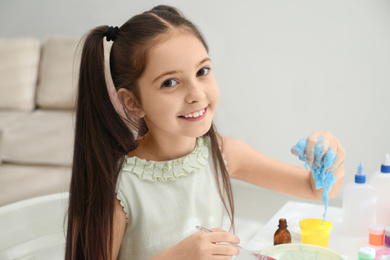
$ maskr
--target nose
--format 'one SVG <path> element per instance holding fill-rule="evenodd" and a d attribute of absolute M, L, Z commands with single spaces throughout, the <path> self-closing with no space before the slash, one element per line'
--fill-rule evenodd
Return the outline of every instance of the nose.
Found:
<path fill-rule="evenodd" d="M 206 96 L 206 94 L 201 83 L 197 82 L 189 82 L 186 87 L 186 94 L 185 101 L 190 104 L 198 102 L 203 100 Z"/>

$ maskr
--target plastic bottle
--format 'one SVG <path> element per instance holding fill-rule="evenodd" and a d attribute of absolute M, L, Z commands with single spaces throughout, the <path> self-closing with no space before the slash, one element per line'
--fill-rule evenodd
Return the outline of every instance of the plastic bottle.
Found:
<path fill-rule="evenodd" d="M 381 166 L 381 170 L 374 173 L 369 182 L 375 189 L 377 193 L 378 198 L 377 202 L 376 223 L 385 226 L 390 226 L 390 158 L 389 154 L 386 154 L 383 164 Z"/>
<path fill-rule="evenodd" d="M 374 187 L 367 183 L 362 163 L 360 163 L 357 173 L 355 176 L 355 182 L 349 184 L 344 188 L 343 199 L 342 222 L 342 230 L 345 235 L 354 236 L 367 236 L 370 225 L 375 223 L 376 217 L 376 211 L 377 195 Z"/>
<path fill-rule="evenodd" d="M 281 218 L 280 220 L 279 218 L 279 226 L 278 230 L 275 232 L 274 237 L 274 245 L 289 243 L 291 243 L 291 235 L 289 231 L 287 229 L 287 222 L 285 218 Z"/>

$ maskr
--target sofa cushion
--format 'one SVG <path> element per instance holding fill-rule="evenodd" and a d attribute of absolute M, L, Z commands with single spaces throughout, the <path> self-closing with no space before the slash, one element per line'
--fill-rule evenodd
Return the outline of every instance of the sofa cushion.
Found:
<path fill-rule="evenodd" d="M 24 116 L 28 115 L 29 113 L 29 112 L 11 111 L 4 110 L 0 110 L 0 131 L 6 126 L 17 120 L 19 120 Z"/>
<path fill-rule="evenodd" d="M 71 177 L 71 167 L 45 166 L 19 165 L 5 163 L 5 164 L 0 165 L 0 206 L 26 199 L 39 196 L 55 193 L 68 191 Z"/>
<path fill-rule="evenodd" d="M 61 36 L 50 36 L 46 38 L 42 52 L 42 58 L 37 91 L 37 105 L 42 108 L 51 109 L 70 109 L 74 107 L 76 97 L 77 73 L 79 67 L 81 46 L 77 47 L 81 37 Z"/>
<path fill-rule="evenodd" d="M 32 111 L 35 107 L 35 92 L 39 65 L 40 53 L 40 41 L 35 38 L 1 38 L 0 43 L 0 109 L 8 109 L 24 111 Z"/>
<path fill-rule="evenodd" d="M 30 164 L 61 165 L 71 165 L 73 150 L 74 130 L 74 113 L 70 111 L 59 111 L 41 110 L 39 109 L 22 118 L 24 120 L 16 120 L 11 124 L 7 124 L 3 129 L 0 144 L 0 152 L 3 162 L 23 163 Z"/>
<path fill-rule="evenodd" d="M 28 112 L 14 111 L 0 110 L 0 148 L 1 146 L 1 139 L 3 128 L 9 124 L 11 124 L 15 121 L 18 120 L 22 120 L 22 117 L 27 115 L 30 113 Z M 1 155 L 0 153 L 0 165 L 2 161 Z"/>

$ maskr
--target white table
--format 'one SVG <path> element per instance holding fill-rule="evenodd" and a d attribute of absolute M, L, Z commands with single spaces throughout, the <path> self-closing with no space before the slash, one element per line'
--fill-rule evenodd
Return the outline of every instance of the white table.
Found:
<path fill-rule="evenodd" d="M 268 247 L 273 246 L 273 236 L 278 227 L 280 217 L 281 218 L 287 218 L 288 229 L 292 236 L 292 243 L 300 243 L 300 234 L 299 221 L 308 218 L 317 218 L 321 219 L 324 212 L 324 206 L 315 204 L 298 202 L 288 201 L 257 233 L 244 247 L 249 250 L 258 252 Z M 367 232 L 367 236 L 361 237 L 350 237 L 343 234 L 341 230 L 342 218 L 342 209 L 338 207 L 328 207 L 326 220 L 330 221 L 333 225 L 329 242 L 329 249 L 341 254 L 344 259 L 354 260 L 358 258 L 358 251 L 360 247 L 369 246 L 376 249 L 376 250 L 385 248 L 387 247 L 375 247 L 368 244 L 368 230 Z"/>

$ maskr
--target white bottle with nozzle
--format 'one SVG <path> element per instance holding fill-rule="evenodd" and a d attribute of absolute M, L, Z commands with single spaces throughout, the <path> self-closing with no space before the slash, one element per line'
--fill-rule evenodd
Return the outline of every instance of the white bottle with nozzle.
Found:
<path fill-rule="evenodd" d="M 388 153 L 385 156 L 383 164 L 381 166 L 381 170 L 374 173 L 371 177 L 369 183 L 375 188 L 378 197 L 377 202 L 376 223 L 385 226 L 390 226 L 390 157 Z"/>
<path fill-rule="evenodd" d="M 367 236 L 370 225 L 375 223 L 376 217 L 376 213 L 377 195 L 374 187 L 367 183 L 362 163 L 360 163 L 358 170 L 355 176 L 355 182 L 347 185 L 344 189 L 343 195 L 342 222 L 342 230 L 345 235 L 354 236 Z"/>

